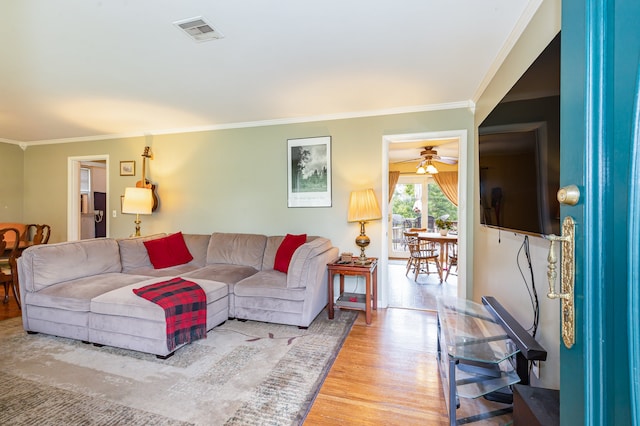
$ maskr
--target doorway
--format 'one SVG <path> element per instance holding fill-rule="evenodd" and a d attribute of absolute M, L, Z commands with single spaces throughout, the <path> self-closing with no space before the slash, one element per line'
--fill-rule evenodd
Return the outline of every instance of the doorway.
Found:
<path fill-rule="evenodd" d="M 446 217 L 457 225 L 458 214 L 457 207 L 447 199 L 431 174 L 406 173 L 399 176 L 390 203 L 391 217 L 389 247 L 389 280 L 390 284 L 389 299 L 389 307 L 431 310 L 436 310 L 437 306 L 436 299 L 440 296 L 457 296 L 457 265 L 449 265 L 448 256 L 443 256 L 442 269 L 442 282 L 437 274 L 420 274 L 416 276 L 412 268 L 407 268 L 410 252 L 404 236 L 405 232 L 420 229 L 431 234 L 437 232 L 435 218 Z M 435 272 L 436 268 L 432 263 L 430 270 Z M 455 226 L 451 233 L 458 233 Z"/>
<path fill-rule="evenodd" d="M 390 151 L 403 150 L 413 150 L 413 154 L 409 154 L 405 159 L 413 171 L 406 176 L 416 175 L 416 168 L 418 161 L 414 161 L 426 147 L 442 144 L 456 145 L 455 151 L 458 155 L 457 166 L 458 194 L 467 194 L 467 159 L 465 154 L 467 150 L 467 130 L 454 130 L 450 131 L 411 134 L 389 135 L 383 137 L 383 168 L 382 194 L 394 193 L 390 189 L 389 175 L 391 161 L 398 161 Z M 406 268 L 406 260 L 394 255 L 393 244 L 393 222 L 391 198 L 386 202 L 382 202 L 382 213 L 388 220 L 382 220 L 382 231 L 384 238 L 390 244 L 383 244 L 381 252 L 380 273 L 382 277 L 382 287 L 380 293 L 380 300 L 381 306 L 393 306 L 420 309 L 430 309 L 435 307 L 434 297 L 427 298 L 432 301 L 427 305 L 407 302 L 407 300 L 418 300 L 422 298 L 398 297 L 396 289 L 403 288 L 397 284 L 401 279 L 403 284 L 409 279 L 415 289 L 426 290 L 413 283 L 412 277 L 405 276 Z M 467 243 L 466 231 L 467 227 L 466 218 L 466 204 L 462 197 L 458 210 L 458 250 L 459 256 L 458 261 L 457 276 L 451 274 L 448 280 L 453 284 L 441 286 L 437 277 L 431 275 L 429 279 L 436 281 L 437 286 L 431 287 L 458 297 L 466 298 L 466 267 L 467 263 L 465 258 Z M 421 214 L 421 221 L 425 221 L 428 227 L 428 215 Z"/>
<path fill-rule="evenodd" d="M 67 228 L 67 241 L 92 238 L 105 237 L 109 235 L 108 207 L 109 179 L 109 155 L 95 155 L 97 156 L 68 157 L 68 187 Z"/>

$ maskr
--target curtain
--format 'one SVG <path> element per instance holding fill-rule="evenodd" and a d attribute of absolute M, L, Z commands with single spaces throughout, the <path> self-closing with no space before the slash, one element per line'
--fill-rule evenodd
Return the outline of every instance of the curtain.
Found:
<path fill-rule="evenodd" d="M 391 202 L 395 188 L 396 185 L 399 179 L 400 173 L 399 171 L 390 171 L 389 174 L 389 187 L 388 202 Z"/>
<path fill-rule="evenodd" d="M 444 195 L 456 206 L 458 206 L 458 171 L 454 172 L 442 172 L 432 175 L 432 176 L 438 185 L 441 189 Z"/>

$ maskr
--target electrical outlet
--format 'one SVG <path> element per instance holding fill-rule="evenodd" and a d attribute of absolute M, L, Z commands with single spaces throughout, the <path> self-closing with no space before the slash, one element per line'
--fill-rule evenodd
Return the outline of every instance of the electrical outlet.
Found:
<path fill-rule="evenodd" d="M 117 212 L 118 211 L 114 210 L 112 212 L 112 217 L 115 218 L 117 217 Z"/>
<path fill-rule="evenodd" d="M 539 360 L 536 360 L 532 361 L 532 370 L 535 377 L 539 379 L 540 377 L 540 362 Z"/>

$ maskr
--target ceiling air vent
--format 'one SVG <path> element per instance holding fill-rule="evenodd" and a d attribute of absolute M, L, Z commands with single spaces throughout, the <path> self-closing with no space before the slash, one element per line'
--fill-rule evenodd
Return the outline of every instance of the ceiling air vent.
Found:
<path fill-rule="evenodd" d="M 196 17 L 174 22 L 175 25 L 186 33 L 191 38 L 197 42 L 209 41 L 210 40 L 220 39 L 224 37 L 221 33 L 205 20 L 206 19 L 201 16 Z"/>

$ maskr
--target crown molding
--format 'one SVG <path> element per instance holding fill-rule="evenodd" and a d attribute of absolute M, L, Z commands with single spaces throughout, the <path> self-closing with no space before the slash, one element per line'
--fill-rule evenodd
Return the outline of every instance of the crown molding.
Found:
<path fill-rule="evenodd" d="M 151 131 L 97 135 L 78 137 L 31 141 L 17 141 L 0 138 L 0 142 L 19 145 L 24 150 L 30 146 L 82 142 L 99 141 L 138 137 L 151 135 L 162 135 L 222 130 L 294 124 L 371 117 L 433 111 L 468 108 L 474 111 L 475 103 L 470 100 L 463 101 L 440 104 L 422 105 L 356 112 L 330 114 L 304 117 L 266 120 L 213 125 L 199 126 Z"/>

